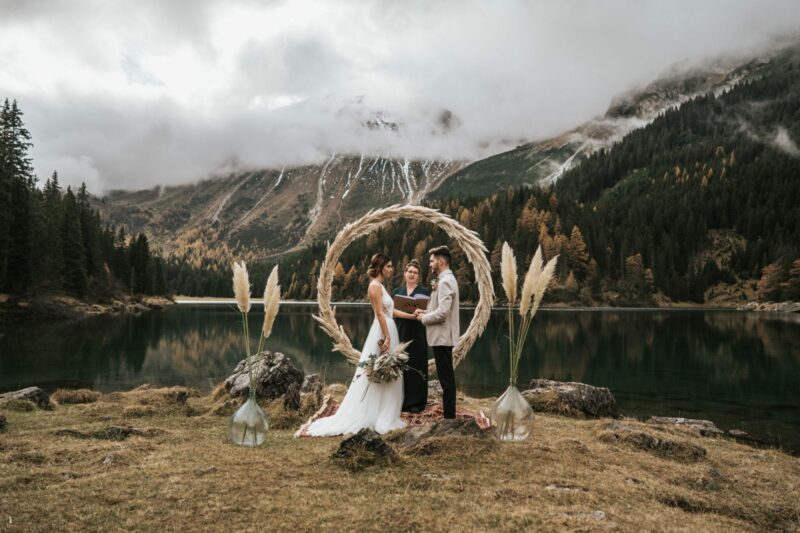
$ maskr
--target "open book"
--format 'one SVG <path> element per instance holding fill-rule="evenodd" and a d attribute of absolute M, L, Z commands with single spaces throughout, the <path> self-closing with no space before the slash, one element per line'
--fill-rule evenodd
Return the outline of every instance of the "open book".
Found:
<path fill-rule="evenodd" d="M 418 294 L 412 297 L 398 295 L 394 295 L 393 299 L 395 309 L 411 314 L 413 314 L 416 309 L 426 310 L 431 297 L 422 294 Z"/>

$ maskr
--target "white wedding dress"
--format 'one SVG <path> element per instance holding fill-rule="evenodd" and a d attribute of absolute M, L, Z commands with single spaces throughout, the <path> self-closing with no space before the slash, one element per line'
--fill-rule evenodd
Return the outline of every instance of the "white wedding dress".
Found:
<path fill-rule="evenodd" d="M 331 416 L 314 421 L 308 428 L 306 434 L 312 436 L 331 436 L 357 432 L 366 426 L 381 434 L 405 427 L 405 423 L 400 418 L 403 400 L 403 376 L 391 383 L 370 383 L 366 376 L 362 376 L 363 368 L 357 368 L 354 377 L 338 410 Z M 398 331 L 392 317 L 393 311 L 393 299 L 382 285 L 382 305 L 390 336 L 390 349 L 394 349 L 399 343 Z M 364 361 L 368 356 L 379 352 L 379 340 L 383 337 L 380 324 L 376 316 L 363 347 L 360 360 Z"/>

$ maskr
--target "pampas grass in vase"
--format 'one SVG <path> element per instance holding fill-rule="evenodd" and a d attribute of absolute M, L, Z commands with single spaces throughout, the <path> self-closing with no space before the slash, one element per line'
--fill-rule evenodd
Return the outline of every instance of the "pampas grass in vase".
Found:
<path fill-rule="evenodd" d="M 254 447 L 264 443 L 269 426 L 268 418 L 258 404 L 256 398 L 256 386 L 253 373 L 248 320 L 248 315 L 251 308 L 249 276 L 244 262 L 233 263 L 233 289 L 237 306 L 241 314 L 249 381 L 248 399 L 232 416 L 229 423 L 231 441 L 238 445 Z M 270 275 L 270 279 L 275 278 L 272 289 L 278 296 L 273 296 L 268 282 L 264 297 L 265 301 L 265 328 L 267 321 L 267 301 L 269 292 L 269 300 L 279 302 L 279 288 L 277 284 L 277 266 Z M 270 310 L 271 315 L 269 319 L 270 329 L 278 309 L 277 303 Z M 259 354 L 264 337 L 263 330 L 259 342 Z"/>
<path fill-rule="evenodd" d="M 519 364 L 531 323 L 540 305 L 542 299 L 553 277 L 558 256 L 553 257 L 545 266 L 542 256 L 541 247 L 538 248 L 524 279 L 518 309 L 520 317 L 519 326 L 515 325 L 515 306 L 518 298 L 516 261 L 513 251 L 508 244 L 504 243 L 502 249 L 501 271 L 502 285 L 508 299 L 509 351 L 509 386 L 493 406 L 491 412 L 491 420 L 494 432 L 502 440 L 512 442 L 525 441 L 530 435 L 533 428 L 533 411 L 526 399 L 522 396 L 517 387 Z"/>

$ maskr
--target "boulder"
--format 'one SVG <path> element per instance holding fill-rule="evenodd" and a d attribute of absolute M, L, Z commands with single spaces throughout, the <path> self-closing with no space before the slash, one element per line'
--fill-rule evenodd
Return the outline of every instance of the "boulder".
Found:
<path fill-rule="evenodd" d="M 421 426 L 413 426 L 392 432 L 385 438 L 388 442 L 399 448 L 412 448 L 418 446 L 426 440 L 434 437 L 461 436 L 484 438 L 488 437 L 490 432 L 480 427 L 474 418 L 459 418 L 455 419 L 444 419 Z"/>
<path fill-rule="evenodd" d="M 331 456 L 332 461 L 342 467 L 352 471 L 357 471 L 372 466 L 385 466 L 396 463 L 399 459 L 397 452 L 382 439 L 380 435 L 370 428 L 363 428 L 359 432 L 344 439 L 337 450 Z"/>
<path fill-rule="evenodd" d="M 707 454 L 706 449 L 690 442 L 668 440 L 646 432 L 638 428 L 617 421 L 613 421 L 605 426 L 605 430 L 598 436 L 601 441 L 609 443 L 621 443 L 657 456 L 682 462 L 696 462 L 705 458 Z"/>
<path fill-rule="evenodd" d="M 619 417 L 614 396 L 607 387 L 598 387 L 576 382 L 563 382 L 541 379 L 533 379 L 530 383 L 529 390 L 523 391 L 523 395 L 535 411 L 552 413 L 581 418 Z"/>
<path fill-rule="evenodd" d="M 52 409 L 52 405 L 48 394 L 38 387 L 29 387 L 17 391 L 9 392 L 0 394 L 0 404 L 11 401 L 17 400 L 28 401 L 32 402 L 42 409 Z"/>
<path fill-rule="evenodd" d="M 646 423 L 661 426 L 675 426 L 688 429 L 701 436 L 708 437 L 721 437 L 733 439 L 742 443 L 757 446 L 768 446 L 774 444 L 752 436 L 745 431 L 739 429 L 723 430 L 717 427 L 714 422 L 708 420 L 698 419 L 692 419 L 680 417 L 660 417 L 652 416 Z"/>
<path fill-rule="evenodd" d="M 661 426 L 666 426 L 673 425 L 685 428 L 693 431 L 699 435 L 704 436 L 725 436 L 725 432 L 718 428 L 712 421 L 700 419 L 694 419 L 679 417 L 660 417 L 652 416 L 646 423 Z"/>
<path fill-rule="evenodd" d="M 303 385 L 304 375 L 303 371 L 296 368 L 285 355 L 279 352 L 271 352 L 266 350 L 258 354 L 252 356 L 253 372 L 257 397 L 269 400 L 276 399 L 285 395 L 292 385 L 296 384 L 298 388 Z M 224 383 L 225 389 L 232 397 L 246 397 L 249 393 L 249 378 L 246 358 L 237 365 L 232 375 L 227 378 Z"/>

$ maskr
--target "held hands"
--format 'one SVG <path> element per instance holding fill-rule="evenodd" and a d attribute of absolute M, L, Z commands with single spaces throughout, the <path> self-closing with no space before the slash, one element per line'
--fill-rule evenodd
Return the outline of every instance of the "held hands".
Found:
<path fill-rule="evenodd" d="M 413 314 L 415 319 L 419 321 L 421 321 L 423 314 L 424 316 L 424 311 L 421 309 L 416 309 Z"/>

